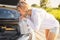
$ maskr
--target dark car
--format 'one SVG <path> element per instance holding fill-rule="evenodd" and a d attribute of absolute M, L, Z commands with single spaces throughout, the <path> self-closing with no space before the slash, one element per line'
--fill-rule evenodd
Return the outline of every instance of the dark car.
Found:
<path fill-rule="evenodd" d="M 19 22 L 19 18 L 20 14 L 19 13 L 16 9 L 16 6 L 19 0 L 0 0 L 0 40 L 16 40 L 20 37 L 21 33 L 20 35 L 20 29 L 18 28 L 20 28 L 18 24 Z"/>

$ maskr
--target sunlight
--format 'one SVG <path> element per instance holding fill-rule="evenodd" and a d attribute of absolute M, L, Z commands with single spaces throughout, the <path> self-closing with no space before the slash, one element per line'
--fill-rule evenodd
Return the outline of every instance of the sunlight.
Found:
<path fill-rule="evenodd" d="M 58 8 L 58 5 L 60 5 L 60 0 L 48 0 L 47 7 Z"/>
<path fill-rule="evenodd" d="M 33 4 L 41 5 L 40 4 L 40 0 L 26 0 L 27 3 L 31 6 Z"/>

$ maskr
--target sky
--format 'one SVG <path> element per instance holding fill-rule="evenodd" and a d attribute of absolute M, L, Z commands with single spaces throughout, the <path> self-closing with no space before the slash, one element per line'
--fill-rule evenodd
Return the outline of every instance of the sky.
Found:
<path fill-rule="evenodd" d="M 60 0 L 49 0 L 47 4 L 48 7 L 57 8 L 58 6 L 59 4 L 60 6 Z"/>
<path fill-rule="evenodd" d="M 54 7 L 52 8 L 58 7 L 59 3 L 60 5 L 60 0 L 48 0 L 48 2 L 46 6 L 49 7 Z M 10 1 L 6 0 L 0 0 L 0 4 L 6 4 L 13 5 L 17 5 L 18 1 L 19 0 L 8 0 Z M 35 4 L 40 5 L 40 1 L 42 0 L 26 0 L 27 3 L 31 6 L 33 4 Z M 13 2 L 14 2 L 14 3 L 13 4 Z"/>
<path fill-rule="evenodd" d="M 40 1 L 38 0 L 26 0 L 26 2 L 30 5 L 35 4 L 40 5 Z"/>
<path fill-rule="evenodd" d="M 48 0 L 48 3 L 45 5 L 48 7 L 57 8 L 60 3 L 60 0 Z M 40 5 L 40 0 L 26 0 L 26 2 L 30 5 L 35 4 Z"/>

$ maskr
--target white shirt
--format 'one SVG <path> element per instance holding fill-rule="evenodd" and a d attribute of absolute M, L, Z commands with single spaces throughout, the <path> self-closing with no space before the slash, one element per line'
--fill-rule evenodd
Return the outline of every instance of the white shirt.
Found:
<path fill-rule="evenodd" d="M 35 40 L 35 36 L 34 31 L 32 28 L 34 28 L 34 26 L 32 22 L 27 18 L 22 18 L 24 19 L 21 19 L 19 23 L 21 35 L 22 34 L 28 35 L 26 34 L 31 33 L 32 35 L 32 40 Z M 26 36 L 22 36 L 24 37 L 20 38 L 20 40 L 22 39 L 23 40 L 25 37 L 25 40 L 26 40 Z M 28 37 L 28 36 L 27 35 L 27 37 Z"/>
<path fill-rule="evenodd" d="M 35 30 L 39 30 L 40 29 L 40 33 L 39 31 L 40 35 L 40 38 L 41 40 L 46 40 L 46 38 L 44 30 L 41 30 L 42 29 L 51 29 L 55 27 L 59 27 L 59 23 L 52 15 L 47 13 L 45 10 L 36 8 L 33 8 L 32 11 L 31 20 L 29 19 L 25 19 L 20 22 L 19 24 L 21 28 L 20 28 L 22 32 L 20 33 L 25 34 L 26 34 L 30 31 L 28 31 L 28 28 L 33 35 L 33 37 L 35 37 L 34 33 L 32 29 L 33 28 Z M 28 27 L 27 25 L 28 23 Z M 26 20 L 26 23 L 25 21 Z M 31 29 L 31 27 L 32 27 L 32 28 Z M 42 38 L 43 38 L 44 39 L 42 39 Z"/>
<path fill-rule="evenodd" d="M 43 9 L 39 8 L 41 9 L 36 8 L 32 8 L 32 12 L 31 19 L 30 17 L 32 24 L 33 22 L 33 27 L 31 27 L 35 30 L 39 30 L 39 32 L 38 32 L 40 36 L 36 35 L 38 36 L 40 40 L 46 40 L 45 30 L 43 29 L 50 29 L 50 31 L 56 34 L 58 34 L 58 29 L 59 31 L 58 26 L 59 28 L 59 22 L 55 19 L 53 15 L 49 14 Z M 54 28 L 55 28 L 55 29 L 54 30 Z M 35 37 L 35 36 L 34 35 L 34 37 Z"/>
<path fill-rule="evenodd" d="M 32 21 L 34 25 L 34 29 L 38 29 L 36 30 L 43 29 L 50 29 L 55 27 L 59 27 L 59 23 L 55 18 L 53 15 L 47 13 L 44 9 L 40 8 L 41 9 L 36 8 L 32 8 L 32 10 L 31 21 Z"/>

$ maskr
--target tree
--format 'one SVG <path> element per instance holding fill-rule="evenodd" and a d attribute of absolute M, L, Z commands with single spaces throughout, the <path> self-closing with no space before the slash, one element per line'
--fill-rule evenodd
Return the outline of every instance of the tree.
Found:
<path fill-rule="evenodd" d="M 46 7 L 47 1 L 49 0 L 40 0 L 40 7 Z"/>

